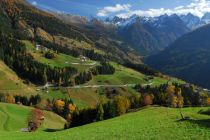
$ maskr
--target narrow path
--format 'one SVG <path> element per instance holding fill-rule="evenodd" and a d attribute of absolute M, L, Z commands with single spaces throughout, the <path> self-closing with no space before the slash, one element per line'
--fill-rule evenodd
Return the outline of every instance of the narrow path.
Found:
<path fill-rule="evenodd" d="M 72 65 L 79 65 L 88 66 L 92 66 L 96 65 L 97 62 L 94 62 L 89 64 L 77 63 L 69 63 Z"/>
<path fill-rule="evenodd" d="M 65 87 L 71 89 L 84 88 L 94 88 L 107 87 L 133 87 L 137 84 L 127 84 L 123 85 L 79 85 L 71 87 Z"/>
<path fill-rule="evenodd" d="M 112 87 L 114 88 L 117 87 L 115 88 L 120 87 L 134 87 L 138 84 L 124 84 L 120 85 L 79 85 L 66 87 L 62 87 L 56 86 L 58 87 L 52 86 L 46 87 L 49 88 L 62 88 L 71 89 L 75 89 L 90 88 L 95 88 L 106 87 L 110 87 L 111 88 Z M 154 83 L 150 83 L 148 84 L 142 84 L 142 86 L 150 86 Z M 43 87 L 37 87 L 40 89 L 45 88 Z"/>

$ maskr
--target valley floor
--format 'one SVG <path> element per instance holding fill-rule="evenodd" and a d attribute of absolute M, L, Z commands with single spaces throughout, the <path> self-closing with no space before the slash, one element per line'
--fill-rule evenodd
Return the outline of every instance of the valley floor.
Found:
<path fill-rule="evenodd" d="M 23 126 L 19 125 L 20 128 L 16 128 L 10 131 L 3 129 L 0 130 L 0 139 L 5 140 L 44 140 L 66 140 L 70 139 L 77 140 L 102 140 L 106 139 L 113 140 L 126 140 L 155 139 L 162 139 L 160 140 L 169 139 L 173 140 L 184 139 L 193 139 L 206 140 L 210 139 L 210 116 L 197 113 L 201 110 L 205 110 L 210 109 L 205 107 L 191 108 L 185 108 L 181 109 L 184 116 L 189 116 L 191 120 L 185 121 L 180 121 L 181 117 L 178 109 L 167 108 L 163 107 L 154 106 L 152 107 L 146 107 L 136 112 L 127 114 L 116 118 L 99 122 L 94 123 L 87 125 L 66 130 L 59 131 L 55 132 L 47 132 L 44 128 L 34 133 L 24 133 L 19 130 Z M 11 127 L 11 122 L 7 122 L 6 124 Z M 17 119 L 10 116 L 9 120 L 12 119 Z M 19 124 L 18 120 L 16 123 Z M 2 106 L 0 110 L 1 111 Z"/>

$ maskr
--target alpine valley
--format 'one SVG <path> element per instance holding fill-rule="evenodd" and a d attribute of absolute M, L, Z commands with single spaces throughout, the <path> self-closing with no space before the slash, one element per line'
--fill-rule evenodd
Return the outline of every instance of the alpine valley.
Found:
<path fill-rule="evenodd" d="M 57 139 L 62 140 L 73 139 L 77 140 L 120 139 L 124 140 L 155 139 L 210 139 L 210 132 L 210 78 L 208 74 L 210 70 L 210 14 L 207 10 L 201 17 L 190 12 L 184 13 L 164 13 L 157 16 L 142 16 L 135 14 L 124 18 L 118 15 L 110 16 L 110 12 L 116 13 L 121 12 L 133 12 L 130 4 L 119 4 L 112 0 L 117 5 L 101 7 L 107 2 L 94 0 L 86 1 L 80 0 L 76 2 L 72 0 L 56 0 L 48 2 L 40 0 L 33 1 L 29 0 L 0 0 L 0 140 L 38 140 L 42 139 L 51 140 Z M 94 10 L 94 4 L 98 13 L 94 16 L 75 15 L 73 11 L 80 12 L 84 9 L 87 13 Z M 61 10 L 72 9 L 73 13 L 69 12 L 61 12 L 49 7 L 53 5 Z M 206 0 L 196 0 L 200 5 L 207 4 Z M 196 6 L 192 2 L 189 7 Z M 150 6 L 154 4 L 149 1 Z M 150 8 L 150 12 L 155 10 Z M 101 19 L 100 15 L 105 16 Z"/>

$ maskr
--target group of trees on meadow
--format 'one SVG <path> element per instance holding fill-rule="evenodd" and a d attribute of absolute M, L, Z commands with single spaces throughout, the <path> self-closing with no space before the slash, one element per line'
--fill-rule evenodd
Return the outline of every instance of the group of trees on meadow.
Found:
<path fill-rule="evenodd" d="M 128 97 L 122 96 L 117 96 L 113 99 L 108 101 L 108 102 L 105 103 L 99 102 L 96 108 L 88 108 L 80 110 L 76 110 L 73 112 L 71 122 L 69 127 L 74 127 L 90 123 L 97 121 L 100 121 L 118 116 L 126 113 L 131 107 L 131 103 Z"/>
<path fill-rule="evenodd" d="M 111 99 L 105 102 L 103 101 L 99 101 L 99 102 L 96 107 L 97 108 L 88 108 L 80 110 L 75 110 L 75 112 L 73 112 L 71 122 L 69 127 L 74 127 L 90 123 L 97 121 L 100 121 L 116 117 L 124 114 L 133 109 L 137 109 L 143 106 L 151 105 L 152 103 L 153 97 L 149 95 L 142 96 L 138 94 L 134 94 L 130 96 L 115 95 L 112 99 Z"/>
<path fill-rule="evenodd" d="M 118 116 L 119 116 L 126 113 L 126 112 L 134 110 L 144 106 L 153 105 L 153 104 L 166 106 L 176 108 L 181 108 L 185 106 L 209 106 L 210 104 L 210 95 L 209 93 L 202 90 L 198 91 L 195 86 L 191 85 L 187 85 L 183 84 L 184 85 L 172 84 L 164 84 L 156 87 L 152 87 L 148 86 L 144 87 L 138 85 L 134 88 L 139 92 L 139 94 L 135 94 L 128 96 L 123 96 L 117 95 L 112 98 L 106 102 L 99 102 L 96 108 L 91 108 L 80 110 L 75 110 L 75 111 L 72 115 L 72 119 L 69 127 L 73 127 L 82 125 L 96 121 L 100 121 Z"/>
<path fill-rule="evenodd" d="M 6 95 L 4 94 L 0 94 L 0 101 L 3 102 L 14 104 L 16 104 L 28 106 L 34 107 L 38 109 L 43 110 L 51 111 L 61 116 L 67 120 L 67 122 L 71 122 L 71 118 L 73 113 L 76 109 L 76 106 L 70 98 L 62 99 L 51 99 L 53 100 L 41 98 L 41 96 L 39 95 L 31 95 L 30 97 L 19 95 L 14 95 L 10 94 Z"/>

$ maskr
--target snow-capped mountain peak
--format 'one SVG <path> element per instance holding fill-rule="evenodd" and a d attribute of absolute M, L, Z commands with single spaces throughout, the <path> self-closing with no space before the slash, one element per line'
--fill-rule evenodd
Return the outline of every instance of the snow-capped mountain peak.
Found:
<path fill-rule="evenodd" d="M 111 19 L 106 20 L 107 23 L 116 24 L 114 25 L 121 26 L 126 26 L 131 25 L 134 23 L 138 22 L 142 24 L 148 24 L 151 26 L 160 28 L 167 20 L 173 20 L 175 21 L 180 19 L 188 28 L 193 30 L 197 28 L 210 23 L 210 13 L 206 13 L 202 18 L 200 18 L 190 13 L 186 14 L 188 15 L 176 15 L 178 14 L 169 15 L 165 14 L 158 17 L 141 17 L 137 15 L 134 15 L 128 18 L 123 18 L 117 17 L 117 16 Z"/>

